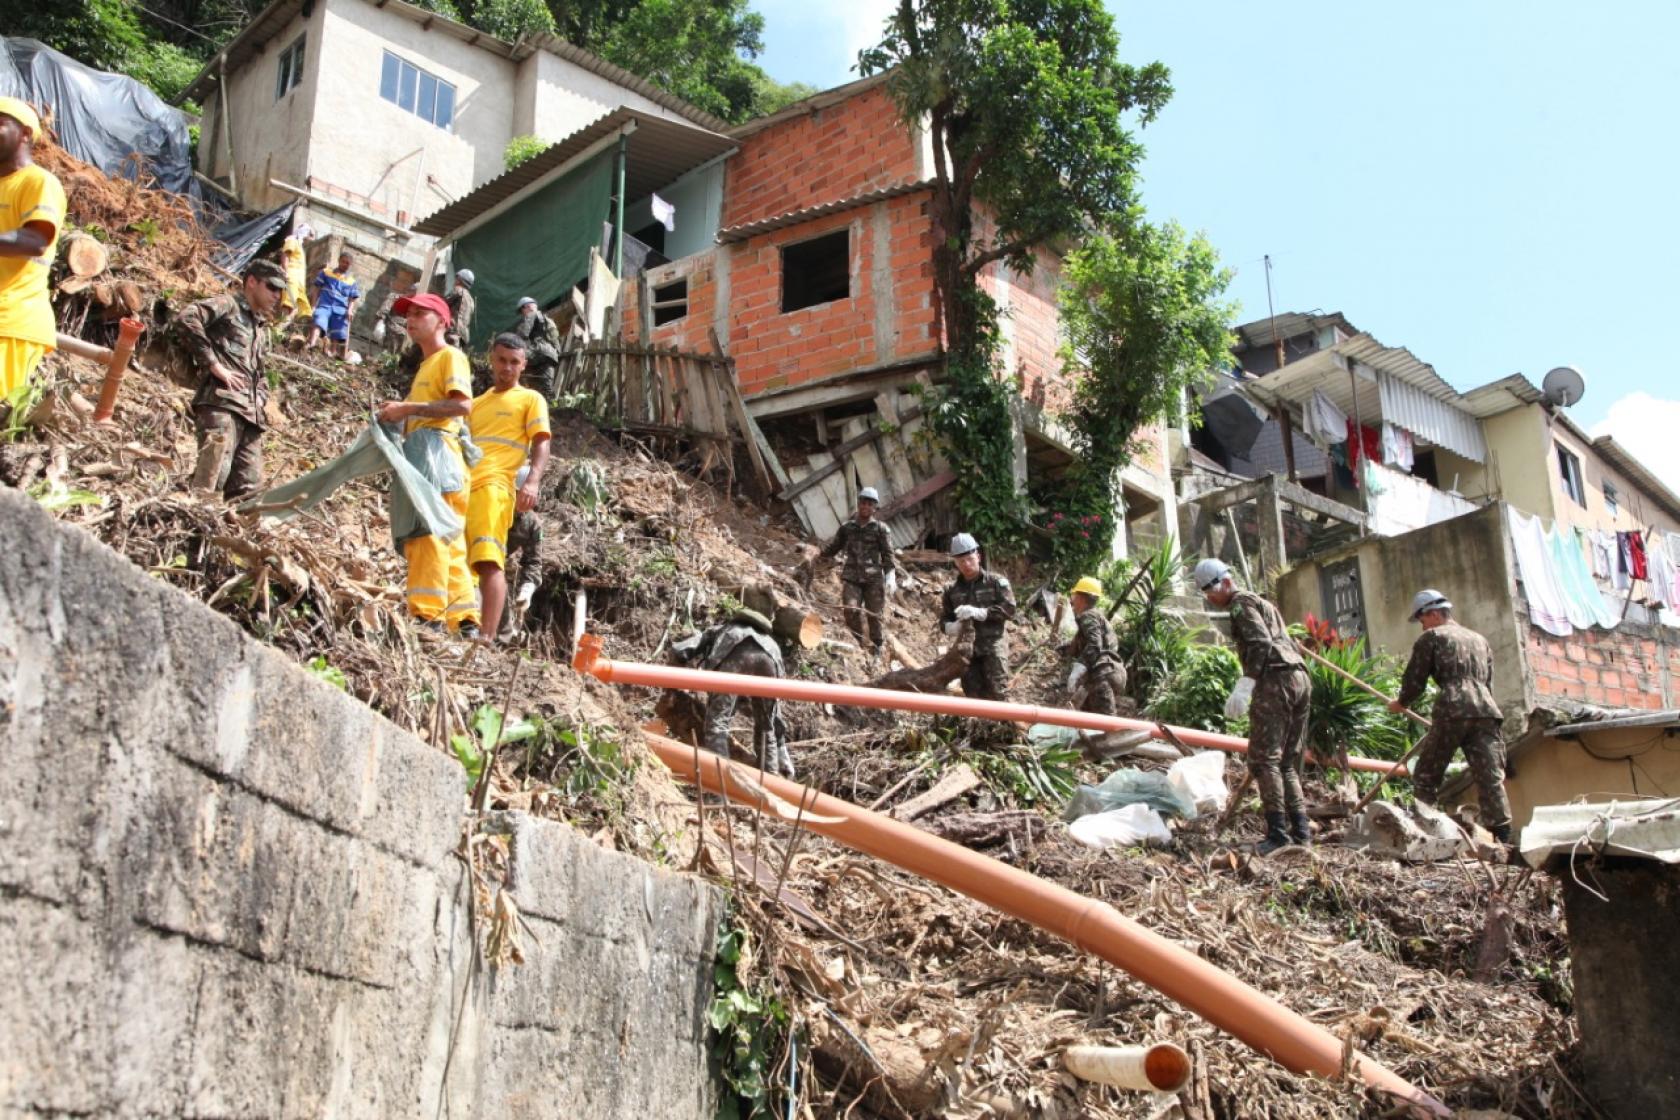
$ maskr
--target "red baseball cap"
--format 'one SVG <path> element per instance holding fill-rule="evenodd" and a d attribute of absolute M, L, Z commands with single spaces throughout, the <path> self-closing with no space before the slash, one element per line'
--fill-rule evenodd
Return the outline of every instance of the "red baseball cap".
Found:
<path fill-rule="evenodd" d="M 433 293 L 426 293 L 421 295 L 401 297 L 392 306 L 392 315 L 405 316 L 410 309 L 416 308 L 432 311 L 440 317 L 444 326 L 449 328 L 452 324 L 452 316 L 444 297 Z"/>

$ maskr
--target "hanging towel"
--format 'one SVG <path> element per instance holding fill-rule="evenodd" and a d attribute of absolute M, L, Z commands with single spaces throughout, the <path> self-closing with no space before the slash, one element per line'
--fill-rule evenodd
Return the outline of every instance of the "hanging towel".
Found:
<path fill-rule="evenodd" d="M 1649 584 L 1654 598 L 1665 608 L 1671 611 L 1680 611 L 1680 573 L 1663 548 L 1659 547 L 1649 551 Z"/>
<path fill-rule="evenodd" d="M 1606 630 L 1615 628 L 1619 619 L 1606 602 L 1587 569 L 1584 555 L 1573 531 L 1562 525 L 1555 524 L 1546 535 L 1548 551 L 1553 563 L 1555 576 L 1564 596 L 1568 616 L 1572 624 L 1578 628 L 1598 627 Z"/>
<path fill-rule="evenodd" d="M 1634 579 L 1648 580 L 1648 562 L 1643 533 L 1636 531 L 1626 533 L 1628 548 L 1628 571 Z"/>
<path fill-rule="evenodd" d="M 1303 409 L 1303 431 L 1306 436 L 1325 447 L 1346 442 L 1349 428 L 1347 415 L 1320 390 L 1315 390 Z"/>
<path fill-rule="evenodd" d="M 1382 461 L 1410 474 L 1414 464 L 1414 455 L 1412 439 L 1410 433 L 1392 424 L 1384 422 L 1381 430 Z"/>
<path fill-rule="evenodd" d="M 1355 479 L 1355 485 L 1359 486 L 1359 465 L 1362 458 L 1367 458 L 1373 461 L 1381 461 L 1381 437 L 1377 430 L 1368 426 L 1361 426 L 1356 434 L 1354 422 L 1350 419 L 1346 425 L 1349 468 Z"/>
<path fill-rule="evenodd" d="M 1518 569 L 1517 573 L 1529 605 L 1530 618 L 1534 625 L 1555 636 L 1568 636 L 1574 632 L 1563 595 L 1549 560 L 1544 533 L 1538 518 L 1530 518 L 1507 506 L 1507 519 Z"/>
<path fill-rule="evenodd" d="M 659 222 L 667 232 L 675 232 L 675 209 L 673 204 L 663 199 L 658 194 L 651 194 L 651 210 L 654 220 Z"/>
<path fill-rule="evenodd" d="M 1593 574 L 1598 578 L 1614 582 L 1618 569 L 1615 538 L 1614 534 L 1596 529 L 1590 536 Z"/>

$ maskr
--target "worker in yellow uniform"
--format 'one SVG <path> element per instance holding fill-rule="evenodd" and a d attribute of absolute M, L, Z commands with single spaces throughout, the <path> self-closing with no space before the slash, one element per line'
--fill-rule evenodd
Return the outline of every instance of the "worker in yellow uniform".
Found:
<path fill-rule="evenodd" d="M 482 603 L 484 640 L 495 639 L 506 600 L 507 537 L 515 512 L 535 509 L 543 472 L 548 460 L 551 434 L 546 402 L 539 392 L 519 386 L 527 361 L 526 341 L 516 333 L 508 332 L 496 336 L 489 354 L 494 385 L 471 403 L 470 426 L 473 439 L 483 451 L 483 458 L 473 469 L 467 521 L 468 560 L 478 580 Z M 515 476 L 530 461 L 526 480 L 516 489 Z"/>
<path fill-rule="evenodd" d="M 287 290 L 282 296 L 280 303 L 286 313 L 280 317 L 284 320 L 312 317 L 313 307 L 308 295 L 306 255 L 301 237 L 295 233 L 284 239 L 280 252 L 281 265 L 285 271 Z"/>
<path fill-rule="evenodd" d="M 429 293 L 400 299 L 393 310 L 406 316 L 406 330 L 423 357 L 405 401 L 387 400 L 376 409 L 379 421 L 405 423 L 405 456 L 439 489 L 448 505 L 464 519 L 468 509 L 469 479 L 459 432 L 471 409 L 470 391 L 471 371 L 466 355 L 443 341 L 451 322 L 449 308 L 441 296 Z M 404 545 L 408 567 L 406 596 L 409 610 L 425 629 L 476 629 L 477 615 L 476 595 L 467 563 L 465 533 L 446 541 L 432 535 L 410 538 Z"/>
<path fill-rule="evenodd" d="M 66 218 L 67 197 L 56 176 L 33 163 L 32 150 L 42 131 L 38 115 L 24 100 L 0 96 L 0 399 L 10 399 L 29 379 L 46 352 L 56 348 L 56 324 L 49 294 L 49 276 L 60 231 Z"/>

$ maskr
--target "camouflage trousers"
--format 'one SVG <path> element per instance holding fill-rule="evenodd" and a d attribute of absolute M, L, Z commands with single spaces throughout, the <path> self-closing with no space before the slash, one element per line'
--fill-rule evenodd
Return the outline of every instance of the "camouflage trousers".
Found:
<path fill-rule="evenodd" d="M 552 403 L 553 399 L 557 366 L 552 363 L 530 364 L 520 379 L 522 384 L 540 394 L 546 402 Z"/>
<path fill-rule="evenodd" d="M 972 699 L 1005 700 L 1009 682 L 1009 675 L 1002 654 L 995 650 L 983 652 L 976 650 L 960 680 L 960 685 L 965 696 Z"/>
<path fill-rule="evenodd" d="M 220 494 L 230 501 L 256 495 L 262 487 L 264 468 L 262 447 L 263 429 L 242 416 L 222 408 L 200 407 L 194 412 L 198 452 L 193 484 Z"/>
<path fill-rule="evenodd" d="M 1435 714 L 1431 729 L 1425 737 L 1412 768 L 1414 795 L 1417 800 L 1431 805 L 1435 803 L 1448 763 L 1461 748 L 1477 787 L 1481 821 L 1490 830 L 1511 825 L 1511 808 L 1504 786 L 1506 756 L 1500 730 L 1501 720 L 1494 718 L 1459 718 Z"/>
<path fill-rule="evenodd" d="M 1311 697 L 1310 676 L 1303 670 L 1274 670 L 1261 675 L 1251 698 L 1248 765 L 1260 793 L 1265 813 L 1292 814 L 1303 809 L 1303 796 L 1300 778 Z"/>
<path fill-rule="evenodd" d="M 1117 715 L 1117 701 L 1124 695 L 1127 679 L 1126 671 L 1122 666 L 1110 663 L 1087 675 L 1084 698 L 1080 705 L 1080 710 L 1090 713 L 1108 715 Z"/>
<path fill-rule="evenodd" d="M 845 623 L 860 645 L 879 651 L 883 643 L 883 619 L 885 608 L 885 589 L 883 580 L 877 579 L 866 583 L 842 582 Z"/>
<path fill-rule="evenodd" d="M 750 705 L 753 721 L 754 762 L 761 770 L 793 777 L 793 764 L 786 745 L 787 728 L 776 699 L 756 697 L 748 698 L 729 693 L 711 693 L 707 698 L 703 736 L 706 749 L 727 759 L 731 756 L 730 731 L 738 704 L 744 701 Z"/>

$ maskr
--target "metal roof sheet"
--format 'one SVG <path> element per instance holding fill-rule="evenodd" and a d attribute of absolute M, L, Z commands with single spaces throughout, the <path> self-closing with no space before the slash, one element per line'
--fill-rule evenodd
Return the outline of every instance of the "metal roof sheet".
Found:
<path fill-rule="evenodd" d="M 770 217 L 720 230 L 716 237 L 719 243 L 735 242 L 831 214 L 930 188 L 930 180 L 912 180 L 833 201 L 790 211 Z"/>
<path fill-rule="evenodd" d="M 531 159 L 485 183 L 468 194 L 427 216 L 413 227 L 416 233 L 440 237 L 451 236 L 470 222 L 527 189 L 532 188 L 580 154 L 630 123 L 636 126 L 627 148 L 625 197 L 635 200 L 663 187 L 702 164 L 735 150 L 734 140 L 724 135 L 633 108 L 620 107 L 559 141 Z"/>
<path fill-rule="evenodd" d="M 1287 312 L 1238 325 L 1234 328 L 1244 348 L 1274 345 L 1276 341 L 1285 340 L 1316 331 L 1326 326 L 1340 326 L 1350 335 L 1359 334 L 1358 330 L 1340 312 L 1314 313 Z"/>
<path fill-rule="evenodd" d="M 1552 727 L 1545 734 L 1552 738 L 1569 738 L 1584 732 L 1613 730 L 1633 728 L 1680 726 L 1680 709 L 1667 709 L 1658 711 L 1626 711 L 1626 714 L 1611 715 L 1601 719 L 1588 719 Z"/>

